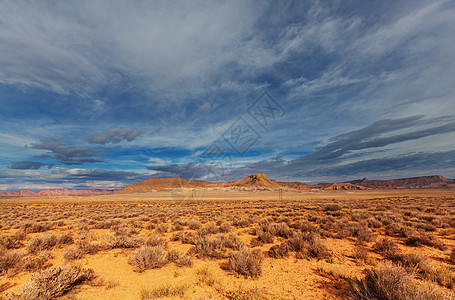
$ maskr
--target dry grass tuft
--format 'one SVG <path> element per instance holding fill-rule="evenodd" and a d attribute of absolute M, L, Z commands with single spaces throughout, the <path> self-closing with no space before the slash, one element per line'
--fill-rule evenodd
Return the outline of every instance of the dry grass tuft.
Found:
<path fill-rule="evenodd" d="M 180 297 L 184 296 L 185 292 L 186 291 L 188 287 L 185 285 L 174 286 L 168 285 L 164 285 L 162 286 L 149 289 L 143 289 L 141 292 L 141 299 L 152 299 L 164 297 Z"/>

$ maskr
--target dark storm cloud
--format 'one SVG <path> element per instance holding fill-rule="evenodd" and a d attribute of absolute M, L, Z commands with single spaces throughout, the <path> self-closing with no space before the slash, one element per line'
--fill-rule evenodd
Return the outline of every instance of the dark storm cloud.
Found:
<path fill-rule="evenodd" d="M 81 165 L 85 163 L 92 163 L 101 162 L 103 161 L 95 157 L 100 156 L 101 151 L 93 148 L 87 147 L 80 147 L 69 145 L 61 141 L 61 139 L 53 138 L 54 139 L 41 140 L 37 142 L 30 144 L 29 147 L 34 149 L 45 150 L 49 150 L 48 154 L 41 155 L 42 158 L 47 157 L 55 159 L 58 162 L 67 165 Z"/>
<path fill-rule="evenodd" d="M 30 169 L 35 170 L 39 169 L 44 166 L 46 166 L 50 169 L 54 166 L 56 165 L 54 164 L 50 164 L 32 161 L 12 161 L 8 167 L 10 169 Z"/>
<path fill-rule="evenodd" d="M 87 141 L 90 143 L 96 143 L 100 144 L 111 143 L 119 143 L 124 140 L 131 142 L 143 132 L 141 130 L 135 131 L 129 128 L 112 128 L 107 131 L 102 133 L 97 133 L 91 132 L 87 134 Z"/>

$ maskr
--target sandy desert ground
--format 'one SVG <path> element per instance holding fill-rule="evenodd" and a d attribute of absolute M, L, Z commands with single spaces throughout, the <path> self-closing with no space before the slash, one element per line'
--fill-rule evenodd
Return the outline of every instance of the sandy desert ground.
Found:
<path fill-rule="evenodd" d="M 0 199 L 0 299 L 155 299 L 370 299 L 385 292 L 385 299 L 453 299 L 455 284 L 455 190 L 385 190 L 347 191 L 284 191 L 283 200 L 278 200 L 278 191 L 221 189 L 193 190 L 188 189 L 137 194 L 87 197 L 60 197 Z M 402 298 L 392 298 L 399 293 Z"/>

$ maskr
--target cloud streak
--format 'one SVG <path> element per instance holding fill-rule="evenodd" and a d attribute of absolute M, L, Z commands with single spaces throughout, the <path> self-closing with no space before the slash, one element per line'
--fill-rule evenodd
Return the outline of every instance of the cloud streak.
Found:
<path fill-rule="evenodd" d="M 13 169 L 22 169 L 26 170 L 29 169 L 33 170 L 37 170 L 44 166 L 47 166 L 49 170 L 50 169 L 56 165 L 54 164 L 49 164 L 40 162 L 32 161 L 12 161 L 8 167 L 8 168 Z"/>
<path fill-rule="evenodd" d="M 132 141 L 141 134 L 143 134 L 141 130 L 136 131 L 129 128 L 112 128 L 107 131 L 102 133 L 98 133 L 98 134 L 91 132 L 87 134 L 87 141 L 90 143 L 104 144 L 108 143 L 112 143 L 116 144 L 121 142 L 123 140 L 130 142 Z"/>
<path fill-rule="evenodd" d="M 60 163 L 66 165 L 81 165 L 87 163 L 93 163 L 102 162 L 102 160 L 98 158 L 102 151 L 93 148 L 87 147 L 80 147 L 69 145 L 60 140 L 62 139 L 54 138 L 52 139 L 41 140 L 31 144 L 28 146 L 33 149 L 43 150 L 47 150 L 49 154 L 44 154 L 36 157 L 45 158 L 51 158 Z"/>

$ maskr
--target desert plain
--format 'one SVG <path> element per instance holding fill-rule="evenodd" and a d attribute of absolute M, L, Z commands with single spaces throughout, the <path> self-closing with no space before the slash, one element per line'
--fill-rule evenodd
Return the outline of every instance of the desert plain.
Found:
<path fill-rule="evenodd" d="M 284 191 L 281 200 L 277 189 L 236 190 L 224 188 L 164 190 L 146 193 L 75 197 L 64 196 L 0 199 L 0 226 L 0 285 L 1 299 L 176 299 L 368 299 L 368 277 L 396 273 L 402 282 L 389 288 L 400 289 L 400 284 L 413 288 L 412 293 L 425 293 L 436 299 L 452 299 L 455 280 L 454 250 L 455 244 L 455 190 L 447 189 L 331 191 Z M 62 280 L 55 287 L 45 279 Z M 52 271 L 60 276 L 46 274 Z"/>

